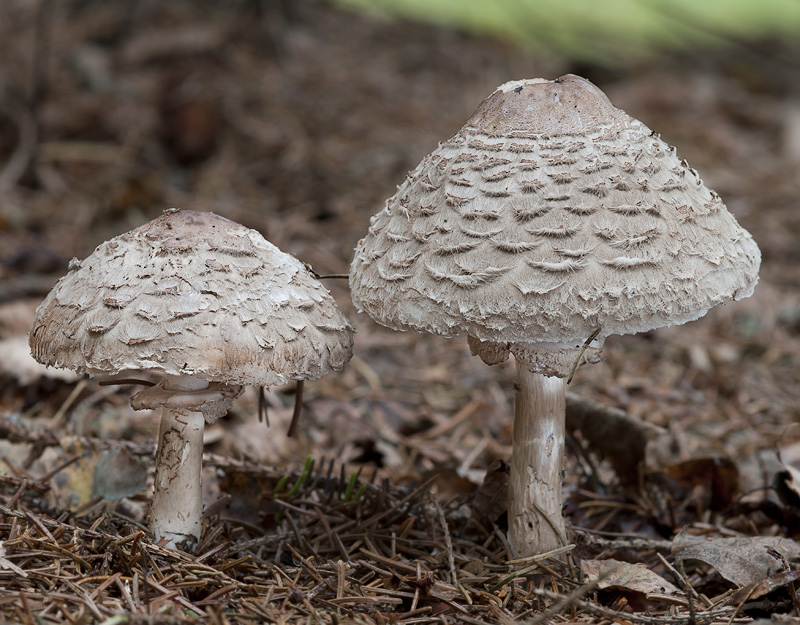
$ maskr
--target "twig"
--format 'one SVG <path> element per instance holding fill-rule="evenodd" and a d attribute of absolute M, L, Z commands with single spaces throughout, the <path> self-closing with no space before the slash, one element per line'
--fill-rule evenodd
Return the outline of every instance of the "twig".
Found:
<path fill-rule="evenodd" d="M 58 427 L 67 411 L 77 399 L 86 387 L 88 383 L 84 377 L 83 379 L 79 380 L 65 401 L 64 401 L 48 424 L 52 428 Z"/>
<path fill-rule="evenodd" d="M 586 350 L 594 339 L 599 335 L 601 328 L 598 328 L 592 332 L 592 333 L 586 340 L 581 347 L 577 356 L 569 373 L 566 383 L 570 384 L 580 363 L 582 357 Z"/>
<path fill-rule="evenodd" d="M 591 545 L 596 545 L 605 550 L 611 550 L 618 551 L 623 550 L 646 551 L 653 551 L 662 550 L 669 551 L 672 547 L 672 542 L 667 540 L 636 536 L 630 536 L 624 535 L 617 538 L 607 538 L 590 529 L 582 528 L 573 528 L 573 532 L 584 535 L 584 541 Z"/>
<path fill-rule="evenodd" d="M 478 397 L 474 397 L 473 399 L 461 408 L 452 416 L 445 421 L 420 434 L 420 437 L 429 440 L 435 439 L 451 430 L 461 423 L 473 416 L 477 409 L 481 407 L 483 403 L 482 399 Z"/>
<path fill-rule="evenodd" d="M 489 588 L 489 592 L 495 592 L 507 584 L 520 577 L 522 577 L 535 570 L 540 569 L 562 582 L 570 583 L 560 575 L 542 563 L 546 560 L 556 558 L 573 550 L 576 545 L 570 544 L 545 553 L 534 556 L 509 560 L 508 564 L 514 566 L 522 564 L 530 564 L 524 568 L 512 572 L 503 578 L 498 582 Z"/>
<path fill-rule="evenodd" d="M 541 507 L 536 501 L 532 502 L 532 506 L 544 519 L 548 524 L 554 533 L 561 543 L 562 546 L 567 546 L 568 542 L 566 538 L 553 521 Z"/>
<path fill-rule="evenodd" d="M 268 428 L 270 426 L 268 410 L 264 386 L 259 386 L 257 391 L 258 403 L 258 408 L 257 410 L 259 423 L 265 422 Z"/>
<path fill-rule="evenodd" d="M 677 582 L 688 595 L 689 599 L 698 598 L 698 595 L 691 585 L 686 577 L 685 573 L 682 569 L 682 564 L 681 565 L 681 570 L 675 569 L 661 553 L 656 553 L 657 556 L 660 561 L 673 575 Z M 682 559 L 678 561 L 682 563 Z"/>
<path fill-rule="evenodd" d="M 304 384 L 304 380 L 298 380 L 296 384 L 294 409 L 290 425 L 287 434 L 288 437 L 293 437 L 296 433 L 297 428 L 302 412 L 303 390 Z"/>
<path fill-rule="evenodd" d="M 749 598 L 750 596 L 756 588 L 754 585 L 747 593 L 740 603 L 738 604 L 728 620 L 726 625 L 732 625 L 733 621 L 737 616 L 740 610 Z"/>
<path fill-rule="evenodd" d="M 459 582 L 456 570 L 452 542 L 449 528 L 444 511 L 437 497 L 431 492 L 429 496 L 437 511 L 440 523 L 443 529 L 448 559 L 449 571 L 450 578 L 449 583 L 454 586 L 458 587 Z"/>
<path fill-rule="evenodd" d="M 564 597 L 545 610 L 541 612 L 533 619 L 527 622 L 530 625 L 537 625 L 555 616 L 567 608 L 573 605 L 579 600 L 593 592 L 596 589 L 603 577 L 599 578 L 583 584 L 568 595 Z"/>
<path fill-rule="evenodd" d="M 697 622 L 696 617 L 696 611 L 694 603 L 694 599 L 698 596 L 687 577 L 685 571 L 682 557 L 677 560 L 679 574 L 684 584 L 684 591 L 686 594 L 688 604 L 689 616 L 689 625 L 696 625 Z M 659 555 L 663 561 L 663 557 Z"/>
<path fill-rule="evenodd" d="M 571 605 L 601 616 L 617 621 L 625 621 L 647 625 L 669 625 L 684 624 L 689 625 L 690 621 L 689 615 L 676 614 L 665 616 L 650 616 L 625 612 L 619 612 L 610 608 L 577 598 L 571 601 Z M 734 609 L 726 606 L 717 610 L 711 610 L 696 613 L 696 617 L 704 621 L 710 621 L 727 616 Z M 541 588 L 533 588 L 530 593 L 539 597 L 550 599 L 563 599 L 563 595 Z"/>
<path fill-rule="evenodd" d="M 48 482 L 51 478 L 64 469 L 76 462 L 80 460 L 83 456 L 82 454 L 78 454 L 60 463 L 38 479 L 39 482 L 44 483 Z"/>
<path fill-rule="evenodd" d="M 149 387 L 157 385 L 152 380 L 133 378 L 111 378 L 109 379 L 105 379 L 98 382 L 98 386 L 127 385 L 140 385 Z"/>

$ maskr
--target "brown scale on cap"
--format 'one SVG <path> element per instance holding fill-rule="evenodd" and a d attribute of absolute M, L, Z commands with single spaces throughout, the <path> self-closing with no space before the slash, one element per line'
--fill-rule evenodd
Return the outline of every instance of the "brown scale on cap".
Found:
<path fill-rule="evenodd" d="M 506 83 L 484 101 L 458 133 L 424 158 L 372 222 L 370 232 L 358 245 L 350 274 L 353 302 L 377 321 L 394 329 L 426 331 L 447 336 L 468 333 L 473 350 L 495 363 L 515 352 L 533 371 L 564 377 L 581 345 L 599 327 L 596 349 L 608 334 L 629 334 L 697 319 L 717 304 L 750 296 L 757 281 L 760 253 L 750 234 L 740 227 L 716 194 L 705 186 L 694 170 L 645 125 L 613 106 L 597 86 L 571 74 L 552 81 L 538 79 Z"/>

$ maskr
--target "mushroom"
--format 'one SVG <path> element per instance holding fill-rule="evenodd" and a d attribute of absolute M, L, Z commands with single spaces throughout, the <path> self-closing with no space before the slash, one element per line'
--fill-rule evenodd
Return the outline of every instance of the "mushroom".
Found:
<path fill-rule="evenodd" d="M 566 542 L 561 493 L 565 404 L 565 379 L 586 346 L 585 360 L 594 360 L 607 335 L 635 333 L 695 320 L 717 304 L 750 296 L 756 283 L 761 254 L 750 234 L 740 227 L 719 198 L 676 153 L 645 125 L 613 106 L 599 88 L 581 77 L 567 75 L 552 81 L 537 79 L 508 82 L 483 101 L 459 132 L 423 159 L 371 222 L 367 236 L 358 243 L 350 274 L 351 295 L 357 308 L 382 324 L 398 330 L 424 331 L 445 336 L 467 334 L 471 350 L 489 364 L 501 363 L 512 353 L 518 362 L 509 501 L 509 540 L 515 555 L 525 556 L 553 550 Z"/>
<path fill-rule="evenodd" d="M 352 354 L 352 329 L 331 296 L 302 263 L 265 240 L 259 233 L 212 213 L 171 209 L 155 220 L 98 246 L 86 260 L 70 262 L 70 272 L 59 281 L 37 310 L 29 341 L 33 356 L 42 363 L 91 375 L 112 374 L 130 378 L 133 371 L 159 375 L 160 382 L 135 394 L 130 401 L 134 410 L 159 409 L 161 418 L 155 469 L 151 524 L 156 542 L 165 539 L 170 547 L 188 539 L 197 541 L 201 533 L 201 470 L 203 425 L 224 416 L 245 385 L 276 386 L 292 380 L 317 379 L 332 370 L 341 370 Z"/>

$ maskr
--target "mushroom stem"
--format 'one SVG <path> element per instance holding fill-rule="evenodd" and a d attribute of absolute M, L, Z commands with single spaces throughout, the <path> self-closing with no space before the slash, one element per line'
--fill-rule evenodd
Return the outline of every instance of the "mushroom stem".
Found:
<path fill-rule="evenodd" d="M 509 520 L 509 541 L 515 557 L 538 555 L 566 545 L 566 529 L 562 511 L 562 475 L 565 433 L 565 383 L 562 378 L 546 376 L 531 372 L 525 364 L 518 360 L 512 457 L 510 471 L 508 516 Z"/>
<path fill-rule="evenodd" d="M 159 409 L 161 416 L 158 444 L 155 463 L 154 490 L 151 512 L 151 526 L 156 541 L 167 539 L 166 547 L 171 548 L 186 540 L 199 540 L 202 527 L 202 501 L 201 482 L 204 418 L 200 412 L 186 407 L 162 405 Z M 187 376 L 167 376 L 163 384 L 164 390 L 180 392 L 202 390 L 208 387 L 208 382 Z"/>

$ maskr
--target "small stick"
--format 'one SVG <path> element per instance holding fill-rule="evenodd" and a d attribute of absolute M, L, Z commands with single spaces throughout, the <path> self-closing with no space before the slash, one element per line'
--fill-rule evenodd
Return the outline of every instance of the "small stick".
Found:
<path fill-rule="evenodd" d="M 259 423 L 266 422 L 267 427 L 270 427 L 267 404 L 264 387 L 259 385 L 258 390 L 258 419 Z"/>
<path fill-rule="evenodd" d="M 694 625 L 697 623 L 697 618 L 694 600 L 698 595 L 692 586 L 687 576 L 686 575 L 682 558 L 677 559 L 678 568 L 681 578 L 684 582 L 685 585 L 684 590 L 688 602 L 689 616 L 689 624 Z"/>
<path fill-rule="evenodd" d="M 576 589 L 568 595 L 562 597 L 548 608 L 537 615 L 534 619 L 527 621 L 529 625 L 538 625 L 557 615 L 565 609 L 578 603 L 579 600 L 595 591 L 604 577 L 603 575 L 597 579 L 591 581 Z"/>
<path fill-rule="evenodd" d="M 450 583 L 454 586 L 458 587 L 459 583 L 455 565 L 452 542 L 448 525 L 444 511 L 437 497 L 431 492 L 429 496 L 437 511 L 440 523 L 442 527 L 444 535 L 448 559 L 450 578 Z"/>
<path fill-rule="evenodd" d="M 13 509 L 17 502 L 24 493 L 27 488 L 29 487 L 29 483 L 27 479 L 23 478 L 20 482 L 18 489 L 9 501 L 8 499 L 7 506 Z"/>
<path fill-rule="evenodd" d="M 79 454 L 72 457 L 67 460 L 62 462 L 42 476 L 37 480 L 43 484 L 47 482 L 58 473 L 72 464 L 82 459 L 83 455 Z"/>
<path fill-rule="evenodd" d="M 420 594 L 420 585 L 422 582 L 422 576 L 421 567 L 419 561 L 417 561 L 416 566 L 416 577 L 417 585 L 415 585 L 413 598 L 411 603 L 409 612 L 415 612 L 417 608 Z"/>
<path fill-rule="evenodd" d="M 737 617 L 742 606 L 746 603 L 750 596 L 754 591 L 756 587 L 754 585 L 748 592 L 741 602 L 737 605 L 735 611 L 731 615 L 726 624 L 727 625 L 732 625 L 733 621 Z"/>
<path fill-rule="evenodd" d="M 346 580 L 345 577 L 349 567 L 341 559 L 336 562 L 337 575 L 337 579 L 336 598 L 341 600 L 344 596 L 345 588 L 345 584 Z"/>
<path fill-rule="evenodd" d="M 130 378 L 112 378 L 114 379 L 103 380 L 98 382 L 98 386 L 125 385 L 133 385 L 154 386 L 157 384 L 149 380 Z"/>
<path fill-rule="evenodd" d="M 541 515 L 551 528 L 561 543 L 563 547 L 569 546 L 563 533 L 560 529 L 556 523 L 536 502 L 531 502 L 531 504 L 536 511 Z"/>
<path fill-rule="evenodd" d="M 600 334 L 601 328 L 598 328 L 592 332 L 592 333 L 586 340 L 583 344 L 575 360 L 571 369 L 566 383 L 570 384 L 572 380 L 579 365 L 581 359 L 586 350 L 594 339 Z"/>
<path fill-rule="evenodd" d="M 21 591 L 18 595 L 22 604 L 24 612 L 27 618 L 26 620 L 30 623 L 34 623 L 38 621 L 34 617 L 31 609 L 27 600 L 27 596 L 25 592 Z"/>
<path fill-rule="evenodd" d="M 297 382 L 295 394 L 295 404 L 291 422 L 286 436 L 293 437 L 296 433 L 297 427 L 302 411 L 302 401 L 304 381 L 299 379 Z"/>
<path fill-rule="evenodd" d="M 685 574 L 681 560 L 680 570 L 671 565 L 665 557 L 659 553 L 655 554 L 661 562 L 673 575 L 678 583 L 683 587 L 682 589 L 688 594 L 690 599 L 699 597 L 695 590 L 694 590 Z"/>
<path fill-rule="evenodd" d="M 800 616 L 800 605 L 798 602 L 798 597 L 794 583 L 792 580 L 788 585 L 793 606 L 798 616 Z M 783 566 L 784 571 L 790 571 L 791 569 L 785 556 L 775 549 L 768 549 L 767 552 L 774 558 L 781 561 Z M 778 458 L 782 463 L 779 450 L 778 451 Z"/>
<path fill-rule="evenodd" d="M 53 417 L 48 425 L 51 429 L 57 427 L 66 413 L 87 385 L 87 379 L 81 379 L 75 386 L 67 398 L 60 407 Z"/>

